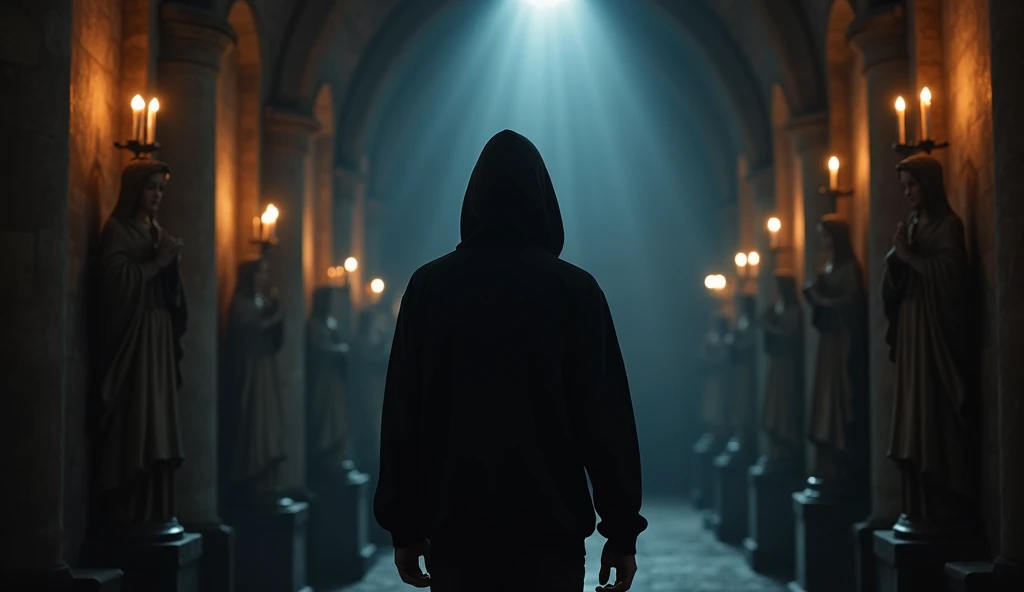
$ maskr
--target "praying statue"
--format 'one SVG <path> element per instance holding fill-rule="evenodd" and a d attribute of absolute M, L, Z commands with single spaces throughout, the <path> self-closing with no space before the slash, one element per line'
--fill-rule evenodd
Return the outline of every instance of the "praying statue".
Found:
<path fill-rule="evenodd" d="M 903 514 L 893 530 L 907 537 L 920 531 L 949 531 L 968 524 L 969 500 L 973 497 L 971 462 L 973 456 L 966 411 L 969 401 L 965 373 L 968 348 L 967 323 L 971 316 L 966 290 L 970 278 L 963 222 L 949 205 L 943 182 L 943 170 L 939 161 L 923 153 L 906 159 L 896 167 L 912 212 L 904 223 L 897 225 L 891 250 L 887 256 L 882 298 L 888 323 L 886 338 L 896 373 L 888 457 L 896 462 L 903 476 Z"/>
<path fill-rule="evenodd" d="M 867 478 L 868 435 L 867 344 L 867 312 L 865 292 L 861 268 L 854 254 L 848 224 L 835 214 L 828 214 L 822 218 L 817 228 L 822 250 L 828 257 L 816 280 L 803 291 L 813 309 L 812 322 L 819 335 L 807 422 L 807 437 L 814 447 L 808 494 L 839 493 L 853 493 L 852 486 L 864 489 Z M 856 496 L 866 495 L 866 491 L 857 491 Z"/>
<path fill-rule="evenodd" d="M 768 359 L 764 399 L 761 412 L 761 427 L 766 437 L 765 462 L 775 466 L 800 465 L 803 453 L 803 439 L 801 421 L 803 403 L 802 375 L 803 367 L 802 328 L 802 313 L 795 279 L 791 275 L 779 274 L 775 277 L 778 293 L 777 300 L 762 314 L 761 325 L 764 335 L 764 346 Z"/>
<path fill-rule="evenodd" d="M 274 290 L 270 286 L 268 264 L 264 258 L 255 258 L 239 265 L 236 288 L 230 306 L 227 333 L 221 417 L 227 494 L 236 500 L 273 502 L 281 496 L 280 467 L 286 458 L 284 446 L 284 420 L 282 394 L 276 356 L 283 344 L 283 310 Z"/>
<path fill-rule="evenodd" d="M 166 163 L 143 158 L 131 162 L 123 169 L 119 199 L 101 234 L 100 245 L 100 273 L 104 319 L 103 363 L 99 393 L 102 406 L 97 454 L 97 493 L 101 512 L 111 525 L 142 533 L 175 527 L 174 474 L 183 461 L 178 412 L 178 393 L 182 383 L 181 362 L 183 353 L 181 341 L 186 329 L 187 309 L 179 264 L 183 242 L 169 234 L 156 220 L 170 172 Z"/>
<path fill-rule="evenodd" d="M 347 453 L 346 447 L 348 434 L 348 355 L 350 347 L 344 338 L 342 328 L 342 288 L 326 286 L 316 289 L 313 296 L 312 309 L 307 332 L 307 378 L 308 398 L 307 429 L 309 467 L 314 474 L 329 472 L 333 469 L 341 469 Z"/>
<path fill-rule="evenodd" d="M 733 433 L 730 449 L 737 447 L 744 450 L 754 445 L 756 402 L 756 357 L 755 324 L 757 320 L 756 299 L 749 295 L 742 295 L 737 299 L 738 315 L 735 326 L 727 338 L 732 378 L 731 382 L 732 390 L 728 412 Z"/>
<path fill-rule="evenodd" d="M 705 432 L 702 438 L 706 438 L 708 447 L 718 442 L 725 432 L 726 426 L 724 401 L 728 399 L 726 395 L 728 373 L 725 365 L 727 360 L 726 337 L 730 330 L 728 318 L 720 315 L 714 318 L 713 325 L 704 338 L 701 349 L 701 360 L 703 364 L 704 374 L 700 416 Z"/>

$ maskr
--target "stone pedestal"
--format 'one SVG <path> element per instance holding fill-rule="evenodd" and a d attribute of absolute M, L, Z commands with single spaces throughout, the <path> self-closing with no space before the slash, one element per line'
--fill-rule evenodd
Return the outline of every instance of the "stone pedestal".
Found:
<path fill-rule="evenodd" d="M 203 550 L 203 541 L 201 535 L 186 532 L 179 539 L 166 541 L 124 538 L 93 538 L 85 544 L 81 559 L 83 566 L 102 566 L 115 567 L 124 573 L 121 589 L 125 592 L 199 592 L 199 565 Z"/>
<path fill-rule="evenodd" d="M 713 506 L 714 502 L 714 461 L 716 452 L 715 437 L 710 433 L 704 433 L 692 448 L 693 459 L 692 464 L 692 479 L 691 500 L 695 508 L 703 510 Z"/>
<path fill-rule="evenodd" d="M 237 590 L 247 592 L 312 592 L 307 585 L 307 525 L 310 515 L 309 503 L 296 501 L 283 497 L 277 504 L 237 509 L 231 516 L 238 535 L 238 544 L 236 550 L 236 562 Z"/>
<path fill-rule="evenodd" d="M 715 487 L 715 512 L 709 517 L 717 539 L 730 544 L 740 544 L 747 534 L 748 523 L 747 472 L 750 466 L 749 454 L 735 438 L 728 443 L 725 450 L 714 459 L 716 480 Z"/>
<path fill-rule="evenodd" d="M 368 475 L 358 471 L 352 466 L 339 469 L 334 478 L 318 478 L 315 483 L 316 492 L 322 501 L 313 509 L 310 530 L 310 581 L 317 589 L 338 587 L 357 582 L 363 578 L 373 563 L 377 547 L 369 541 L 367 521 L 371 520 L 369 506 Z"/>
<path fill-rule="evenodd" d="M 892 521 L 884 522 L 869 520 L 853 524 L 852 533 L 854 544 L 855 588 L 856 592 L 875 592 L 877 585 L 876 564 L 874 552 L 874 533 L 879 530 L 885 530 L 892 526 Z"/>
<path fill-rule="evenodd" d="M 948 590 L 952 592 L 994 592 L 998 591 L 993 565 L 987 562 L 956 562 L 946 564 L 945 570 L 949 585 Z"/>
<path fill-rule="evenodd" d="M 929 590 L 948 590 L 945 564 L 953 561 L 986 559 L 984 543 L 974 538 L 951 537 L 944 539 L 918 540 L 905 540 L 897 538 L 890 529 L 874 532 L 873 540 L 876 563 L 878 592 L 915 592 Z"/>
<path fill-rule="evenodd" d="M 774 467 L 765 463 L 758 463 L 748 470 L 748 506 L 749 520 L 748 535 L 744 542 L 744 548 L 748 564 L 757 572 L 791 578 L 794 571 L 795 526 L 790 510 L 794 491 L 799 490 L 800 474 L 792 468 Z"/>
<path fill-rule="evenodd" d="M 795 580 L 789 584 L 790 590 L 796 592 L 852 592 L 854 587 L 854 545 L 850 527 L 863 515 L 863 509 L 851 500 L 808 495 L 806 491 L 792 494 L 792 506 L 795 517 Z"/>
<path fill-rule="evenodd" d="M 204 524 L 186 524 L 186 531 L 202 535 L 203 542 L 203 554 L 200 560 L 199 571 L 201 590 L 205 591 L 228 592 L 236 592 L 234 571 L 235 559 L 235 534 L 234 529 L 221 523 L 215 522 Z"/>
<path fill-rule="evenodd" d="M 121 592 L 123 589 L 123 573 L 121 570 L 99 569 L 74 569 L 73 572 L 73 585 L 70 592 Z"/>

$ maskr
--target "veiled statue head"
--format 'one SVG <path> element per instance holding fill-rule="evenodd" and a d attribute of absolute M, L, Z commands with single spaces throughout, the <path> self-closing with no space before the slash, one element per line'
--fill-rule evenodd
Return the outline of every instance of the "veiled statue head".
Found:
<path fill-rule="evenodd" d="M 904 189 L 904 195 L 912 209 L 917 212 L 926 212 L 932 216 L 942 216 L 951 210 L 944 185 L 942 165 L 938 160 L 928 154 L 917 154 L 901 161 L 896 168 Z"/>
<path fill-rule="evenodd" d="M 797 285 L 795 277 L 789 274 L 783 273 L 777 273 L 775 276 L 776 286 L 779 299 L 788 302 L 798 302 L 798 296 Z"/>
<path fill-rule="evenodd" d="M 249 297 L 265 293 L 269 285 L 269 268 L 266 260 L 260 257 L 245 261 L 239 265 L 236 287 L 236 294 Z"/>
<path fill-rule="evenodd" d="M 853 250 L 849 225 L 840 217 L 836 214 L 827 214 L 821 218 L 817 229 L 822 250 L 829 253 L 834 261 L 841 262 L 853 257 Z"/>
<path fill-rule="evenodd" d="M 122 172 L 120 194 L 112 216 L 125 221 L 133 219 L 142 214 L 151 218 L 155 218 L 163 198 L 163 193 L 170 176 L 170 169 L 168 165 L 160 161 L 148 159 L 131 160 L 124 168 Z"/>

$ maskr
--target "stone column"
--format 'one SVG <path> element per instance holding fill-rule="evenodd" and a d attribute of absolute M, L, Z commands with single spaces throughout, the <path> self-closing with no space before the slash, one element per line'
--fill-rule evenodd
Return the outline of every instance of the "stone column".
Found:
<path fill-rule="evenodd" d="M 270 108 L 264 118 L 263 175 L 263 202 L 275 204 L 281 210 L 277 228 L 279 244 L 268 253 L 273 282 L 277 286 L 285 313 L 284 326 L 284 346 L 277 358 L 284 404 L 285 446 L 287 457 L 281 474 L 287 488 L 301 490 L 305 488 L 305 330 L 307 316 L 305 302 L 303 236 L 310 229 L 304 228 L 304 201 L 306 194 L 306 164 L 313 135 L 320 127 L 311 116 Z"/>
<path fill-rule="evenodd" d="M 868 286 L 869 308 L 871 419 L 872 496 L 871 501 L 871 519 L 890 526 L 900 514 L 901 480 L 895 465 L 886 457 L 893 405 L 894 367 L 888 358 L 888 349 L 884 339 L 886 322 L 881 300 L 881 283 L 884 273 L 884 256 L 891 247 L 892 237 L 898 222 L 902 221 L 907 213 L 895 167 L 901 158 L 892 148 L 896 133 L 895 97 L 902 95 L 909 100 L 907 47 L 905 15 L 902 4 L 894 4 L 869 13 L 852 23 L 848 32 L 849 43 L 861 55 L 867 98 L 869 165 L 869 197 L 868 260 L 862 262 Z"/>
<path fill-rule="evenodd" d="M 217 80 L 221 59 L 234 42 L 234 33 L 228 23 L 210 12 L 175 3 L 160 6 L 160 46 L 158 88 L 161 107 L 156 139 L 163 146 L 158 156 L 169 164 L 172 173 L 159 217 L 168 232 L 183 239 L 182 270 L 189 307 L 189 322 L 183 345 L 185 353 L 182 363 L 184 382 L 179 397 L 179 417 L 186 461 L 176 475 L 177 515 L 186 529 L 203 535 L 202 579 L 218 589 L 230 590 L 232 575 L 230 558 L 234 532 L 222 524 L 218 511 L 217 425 L 218 293 L 216 268 L 215 207 Z"/>
<path fill-rule="evenodd" d="M 344 257 L 353 256 L 359 261 L 359 268 L 351 276 L 353 313 L 357 315 L 365 300 L 362 288 L 367 271 L 366 251 L 366 221 L 368 176 L 365 158 L 362 163 L 341 165 L 337 168 L 341 213 L 342 219 L 338 220 L 339 227 L 335 230 L 340 237 L 345 237 L 339 248 L 344 247 Z"/>
<path fill-rule="evenodd" d="M 72 18 L 72 0 L 60 0 L 44 3 L 0 1 L 0 19 L 11 36 L 0 45 L 0 116 L 0 173 L 10 185 L 0 226 L 0 278 L 0 389 L 4 394 L 4 408 L 0 415 L 0 448 L 9 452 L 0 459 L 0 470 L 6 484 L 0 491 L 0 589 L 28 590 L 69 583 L 72 575 L 64 561 L 63 526 L 64 398 L 66 375 L 65 333 L 68 329 L 66 307 L 68 263 L 69 118 Z"/>
<path fill-rule="evenodd" d="M 827 159 L 829 154 L 829 129 L 827 113 L 813 113 L 792 118 L 787 126 L 793 143 L 796 160 L 796 175 L 802 194 L 801 204 L 803 213 L 802 228 L 796 219 L 792 223 L 796 226 L 793 230 L 793 238 L 803 242 L 803 261 L 793 260 L 794 265 L 801 268 L 792 270 L 807 283 L 814 281 L 820 269 L 822 255 L 817 230 L 818 222 L 822 216 L 830 212 L 831 204 L 827 196 L 821 194 L 819 190 L 828 183 Z M 811 323 L 812 310 L 805 301 L 804 340 L 804 371 L 805 403 L 808 398 L 813 379 L 818 341 L 818 333 Z"/>
<path fill-rule="evenodd" d="M 380 250 L 381 242 L 380 229 L 382 218 L 385 212 L 385 204 L 374 196 L 368 196 L 366 200 L 365 221 L 365 244 L 368 279 L 372 277 L 381 277 L 388 281 L 381 267 L 381 255 Z M 393 293 L 399 287 L 388 282 L 387 291 L 384 296 L 386 300 L 388 293 Z"/>
<path fill-rule="evenodd" d="M 1024 307 L 1020 298 L 1024 290 L 1024 203 L 1020 200 L 1024 192 L 1024 173 L 1019 164 L 1024 151 L 1024 128 L 1019 114 L 1024 105 L 1024 88 L 1020 76 L 1020 56 L 1024 54 L 1024 4 L 1016 0 L 990 0 L 991 52 L 995 185 L 996 247 L 997 284 L 996 291 L 998 346 L 997 372 L 999 407 L 1001 530 L 995 573 L 1021 587 L 1006 586 L 1006 590 L 1024 587 L 1024 496 L 1024 476 L 1021 469 L 1024 460 L 1024 370 L 1020 361 L 1024 346 Z"/>
<path fill-rule="evenodd" d="M 761 255 L 757 285 L 757 309 L 759 313 L 775 301 L 777 291 L 774 276 L 777 268 L 776 259 L 770 248 L 770 237 L 766 227 L 766 220 L 775 213 L 776 200 L 774 169 L 769 165 L 748 173 L 745 181 L 752 204 L 751 229 L 754 249 Z M 768 363 L 767 356 L 759 340 L 757 347 L 756 366 L 757 393 L 756 406 L 753 416 L 758 419 L 764 398 Z"/>
<path fill-rule="evenodd" d="M 315 201 L 314 214 L 314 272 L 319 284 L 326 281 L 325 273 L 328 267 L 338 265 L 342 262 L 334 257 L 334 180 L 335 174 L 333 162 L 334 150 L 334 135 L 320 134 L 315 138 L 315 161 L 312 166 L 315 173 L 314 197 Z"/>

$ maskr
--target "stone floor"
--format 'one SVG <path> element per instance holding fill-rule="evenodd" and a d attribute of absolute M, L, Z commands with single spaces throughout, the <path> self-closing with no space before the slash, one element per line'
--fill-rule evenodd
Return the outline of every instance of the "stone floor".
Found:
<path fill-rule="evenodd" d="M 635 592 L 780 592 L 786 588 L 782 585 L 751 571 L 747 566 L 740 551 L 716 540 L 712 534 L 702 528 L 699 514 L 683 503 L 657 502 L 645 504 L 644 513 L 650 523 L 649 529 L 638 539 L 638 560 L 639 572 L 630 591 Z M 336 592 L 407 592 L 415 589 L 403 584 L 395 570 L 389 549 L 362 582 Z M 604 539 L 596 534 L 587 541 L 588 568 L 585 590 L 594 590 L 597 585 L 598 560 Z"/>

